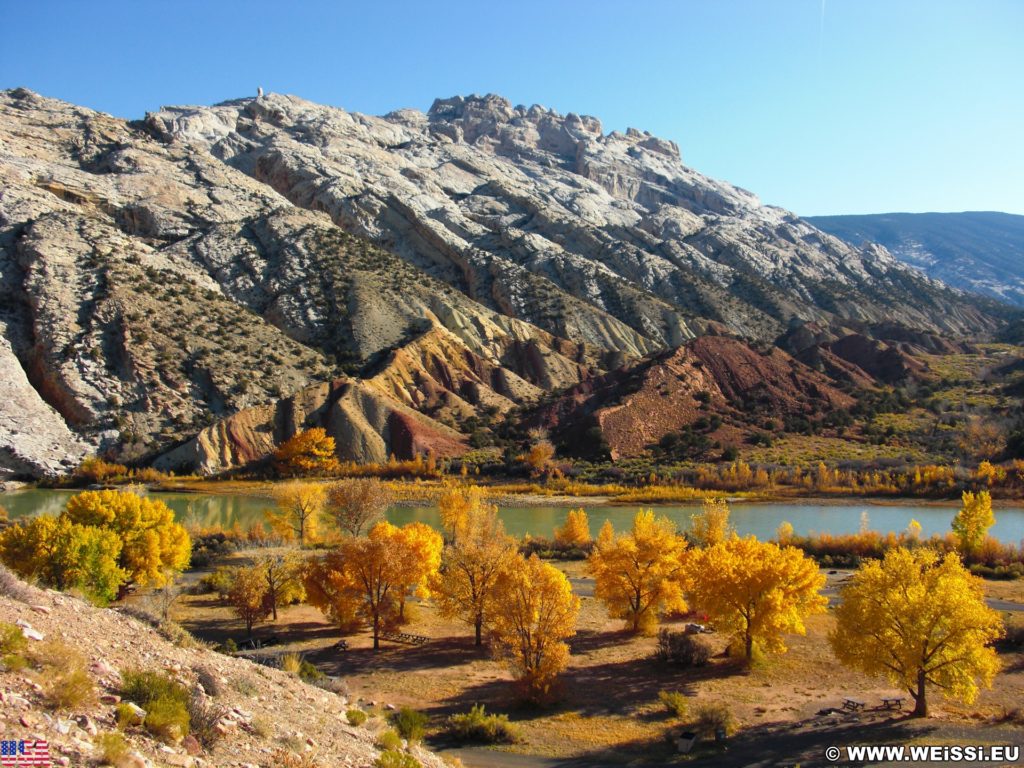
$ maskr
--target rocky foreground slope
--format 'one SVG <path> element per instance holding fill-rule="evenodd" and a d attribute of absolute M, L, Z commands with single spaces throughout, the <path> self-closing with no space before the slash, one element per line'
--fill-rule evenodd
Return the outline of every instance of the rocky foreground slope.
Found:
<path fill-rule="evenodd" d="M 366 462 L 419 449 L 454 454 L 465 448 L 465 421 L 531 405 L 544 392 L 558 391 L 713 330 L 766 341 L 807 320 L 826 325 L 894 323 L 935 332 L 970 334 L 990 332 L 999 321 L 962 296 L 901 265 L 879 247 L 855 248 L 729 184 L 713 181 L 684 166 L 674 144 L 638 131 L 604 134 L 596 119 L 514 106 L 496 96 L 439 100 L 427 115 L 406 109 L 378 119 L 275 94 L 208 107 L 168 107 L 133 123 L 18 89 L 0 92 L 0 393 L 0 474 L 53 475 L 95 449 L 119 458 L 216 471 L 265 452 L 305 422 L 323 422 L 339 440 L 341 458 Z"/>
<path fill-rule="evenodd" d="M 168 672 L 222 714 L 218 726 L 223 735 L 212 748 L 203 749 L 192 740 L 164 745 L 136 727 L 126 733 L 132 751 L 120 767 L 277 768 L 282 765 L 348 766 L 370 768 L 380 753 L 374 744 L 376 730 L 384 727 L 379 718 L 359 728 L 348 725 L 345 710 L 359 705 L 345 696 L 309 685 L 281 671 L 199 647 L 178 647 L 145 623 L 113 610 L 96 608 L 74 597 L 17 584 L 8 572 L 0 573 L 6 594 L 0 594 L 0 622 L 22 624 L 34 647 L 57 639 L 84 656 L 102 699 L 58 712 L 47 707 L 39 684 L 29 673 L 9 671 L 0 661 L 0 732 L 5 740 L 47 740 L 54 765 L 91 766 L 99 758 L 96 735 L 116 730 L 115 700 L 122 671 L 136 669 Z M 439 768 L 447 763 L 418 746 L 411 750 L 425 768 Z"/>

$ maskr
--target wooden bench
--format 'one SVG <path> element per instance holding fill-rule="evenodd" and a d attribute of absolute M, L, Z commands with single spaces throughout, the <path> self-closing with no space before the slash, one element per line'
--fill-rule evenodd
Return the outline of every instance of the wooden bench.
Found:
<path fill-rule="evenodd" d="M 886 710 L 902 710 L 904 700 L 906 699 L 903 697 L 884 697 L 882 700 L 882 708 Z"/>
<path fill-rule="evenodd" d="M 849 698 L 845 698 L 843 704 L 843 709 L 852 712 L 856 712 L 864 709 L 866 705 L 865 702 L 857 699 Z"/>
<path fill-rule="evenodd" d="M 380 638 L 386 640 L 399 643 L 403 643 L 413 645 L 421 645 L 425 644 L 430 640 L 427 637 L 403 632 L 380 632 Z"/>

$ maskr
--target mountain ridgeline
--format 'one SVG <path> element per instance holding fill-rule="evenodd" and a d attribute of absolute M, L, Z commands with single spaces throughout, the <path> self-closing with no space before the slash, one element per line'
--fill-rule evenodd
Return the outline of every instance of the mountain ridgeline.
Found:
<path fill-rule="evenodd" d="M 890 213 L 886 214 L 806 217 L 813 225 L 854 245 L 870 242 L 881 244 L 899 259 L 948 284 L 1024 308 L 1024 216 L 995 212 L 965 212 L 961 213 Z"/>
<path fill-rule="evenodd" d="M 129 122 L 17 88 L 0 93 L 0 474 L 42 476 L 66 473 L 89 451 L 172 469 L 218 472 L 261 459 L 297 430 L 320 424 L 336 437 L 341 459 L 370 462 L 428 452 L 453 456 L 468 450 L 474 433 L 512 418 L 564 431 L 554 420 L 587 416 L 589 426 L 611 423 L 612 454 L 633 455 L 681 424 L 678 413 L 641 439 L 600 409 L 643 390 L 650 375 L 674 377 L 669 400 L 691 396 L 696 375 L 725 414 L 742 414 L 744 397 L 798 412 L 849 402 L 836 386 L 871 386 L 879 354 L 901 365 L 900 349 L 995 333 L 1004 325 L 1003 312 L 906 267 L 879 245 L 851 245 L 782 209 L 761 205 L 754 195 L 686 168 L 674 143 L 637 131 L 604 133 L 596 118 L 512 105 L 498 96 L 439 99 L 426 114 L 408 109 L 375 118 L 276 94 L 204 107 L 168 107 Z"/>

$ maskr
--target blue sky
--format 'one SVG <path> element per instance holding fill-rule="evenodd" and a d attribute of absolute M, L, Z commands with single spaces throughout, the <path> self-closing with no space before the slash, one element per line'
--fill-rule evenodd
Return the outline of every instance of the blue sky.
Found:
<path fill-rule="evenodd" d="M 132 119 L 163 104 L 206 104 L 253 93 L 257 86 L 375 115 L 400 107 L 428 108 L 434 97 L 496 91 L 513 101 L 599 116 L 606 131 L 634 126 L 679 142 L 685 164 L 748 188 L 766 201 L 806 215 L 895 211 L 1000 210 L 1024 214 L 1024 7 L 1023 1 L 727 0 L 686 1 L 518 0 L 511 2 L 265 2 L 0 0 L 0 88 L 21 86 Z"/>

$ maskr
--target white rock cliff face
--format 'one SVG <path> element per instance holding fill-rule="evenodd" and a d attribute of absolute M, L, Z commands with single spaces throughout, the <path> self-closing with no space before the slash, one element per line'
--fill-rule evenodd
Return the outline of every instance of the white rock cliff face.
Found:
<path fill-rule="evenodd" d="M 960 334 L 988 330 L 995 323 L 955 293 L 898 264 L 883 248 L 854 248 L 737 188 L 684 167 L 675 144 L 638 131 L 604 134 L 597 119 L 513 105 L 497 96 L 439 99 L 426 115 L 409 109 L 374 118 L 277 94 L 207 107 L 168 107 L 133 123 L 18 89 L 0 93 L 0 383 L 0 473 L 51 475 L 92 449 L 112 450 L 119 459 L 151 458 L 176 445 L 175 458 L 214 471 L 266 450 L 286 434 L 273 422 L 291 394 L 302 393 L 305 418 L 331 421 L 347 442 L 345 457 L 360 460 L 431 446 L 462 450 L 456 423 L 480 408 L 499 413 L 614 366 L 718 327 L 768 341 L 799 319 L 885 321 Z M 344 405 L 309 401 L 329 382 L 342 382 Z M 356 372 L 366 380 L 344 384 Z"/>

